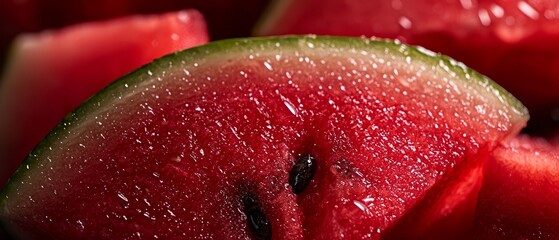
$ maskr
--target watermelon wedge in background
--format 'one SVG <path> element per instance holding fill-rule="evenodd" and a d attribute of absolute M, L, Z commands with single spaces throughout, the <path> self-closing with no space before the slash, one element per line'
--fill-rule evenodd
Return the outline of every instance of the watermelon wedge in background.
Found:
<path fill-rule="evenodd" d="M 553 145 L 541 139 L 534 139 L 525 136 L 505 142 L 494 151 L 485 168 L 485 178 L 479 195 L 474 224 L 474 230 L 477 239 L 497 240 L 502 239 L 512 240 L 529 239 L 559 239 L 559 205 L 557 201 L 559 197 L 559 145 Z"/>
<path fill-rule="evenodd" d="M 457 122 L 471 126 L 471 119 L 465 120 L 451 114 L 432 121 L 433 127 L 448 120 L 454 124 L 443 125 L 454 131 L 430 132 L 428 135 L 447 141 L 433 148 L 422 148 L 409 141 L 410 136 L 421 136 L 421 134 L 402 135 L 415 132 L 405 127 L 417 120 L 412 113 L 402 118 L 402 111 L 409 114 L 408 103 L 382 108 L 384 110 L 376 115 L 380 119 L 384 117 L 397 120 L 392 126 L 389 120 L 373 121 L 359 112 L 371 106 L 365 104 L 367 98 L 347 102 L 358 95 L 348 90 L 353 88 L 343 84 L 318 86 L 317 99 L 308 96 L 290 98 L 304 94 L 298 91 L 308 86 L 298 77 L 276 87 L 281 92 L 251 91 L 247 95 L 259 109 L 251 109 L 252 104 L 238 114 L 235 111 L 225 117 L 222 111 L 243 107 L 243 89 L 265 89 L 265 84 L 233 89 L 230 86 L 220 88 L 222 91 L 205 92 L 198 107 L 178 106 L 190 114 L 188 119 L 202 119 L 203 123 L 185 123 L 197 126 L 196 130 L 187 131 L 193 137 L 186 140 L 189 151 L 172 152 L 186 146 L 178 144 L 167 150 L 169 141 L 182 139 L 178 130 L 175 137 L 158 135 L 155 127 L 160 119 L 145 116 L 150 121 L 129 120 L 130 129 L 110 121 L 111 117 L 84 120 L 79 116 L 88 116 L 89 109 L 104 109 L 90 102 L 65 120 L 65 124 L 57 127 L 54 134 L 40 145 L 15 178 L 23 181 L 21 184 L 13 181 L 1 192 L 13 200 L 0 200 L 0 216 L 14 233 L 37 235 L 40 240 L 50 236 L 52 238 L 93 236 L 98 239 L 100 235 L 109 238 L 116 237 L 188 235 L 239 238 L 251 236 L 258 239 L 265 239 L 270 228 L 272 235 L 297 238 L 301 236 L 309 238 L 331 238 L 342 234 L 354 238 L 377 238 L 382 235 L 382 239 L 559 239 L 559 215 L 554 201 L 558 197 L 558 174 L 559 148 L 538 139 L 519 138 L 506 140 L 522 126 L 527 116 L 515 101 L 496 101 L 493 107 L 518 110 L 516 114 L 482 116 L 487 109 L 475 107 L 461 112 L 479 114 L 483 117 L 502 119 L 513 116 L 507 126 L 506 121 L 493 125 L 503 134 L 498 139 L 505 139 L 494 151 L 491 146 L 500 140 L 491 140 L 487 145 L 473 147 L 475 154 L 468 153 L 459 164 L 448 166 L 448 160 L 437 161 L 452 148 L 451 161 L 461 152 L 469 152 L 462 147 L 480 144 L 474 140 L 473 142 L 462 141 L 458 133 L 468 127 L 452 128 Z M 554 95 L 556 81 L 550 75 L 557 76 L 554 65 L 557 62 L 555 42 L 557 28 L 554 18 L 559 12 L 554 1 L 380 1 L 373 8 L 381 10 L 374 12 L 365 0 L 359 3 L 339 1 L 331 3 L 322 0 L 319 5 L 304 5 L 312 1 L 297 1 L 297 9 L 288 7 L 289 1 L 284 1 L 283 9 L 291 11 L 287 17 L 294 18 L 301 10 L 314 9 L 304 17 L 326 20 L 319 24 L 300 20 L 296 28 L 304 28 L 308 23 L 312 28 L 336 29 L 338 35 L 356 35 L 351 33 L 360 29 L 373 29 L 387 35 L 378 36 L 398 38 L 403 41 L 433 47 L 431 49 L 465 58 L 468 64 L 481 66 L 481 71 L 496 72 L 494 77 L 517 79 L 543 79 L 552 82 L 544 89 L 538 84 L 531 84 L 532 81 L 512 84 L 512 89 L 519 88 L 520 91 L 542 91 L 537 94 L 521 97 L 528 100 L 537 122 L 527 131 L 545 136 L 557 127 Z M 149 7 L 154 4 L 148 1 L 135 1 L 133 4 L 126 1 L 95 1 L 96 8 L 91 8 L 90 1 L 69 1 L 62 8 L 44 1 L 22 1 L 17 3 L 28 9 L 21 14 L 0 14 L 0 27 L 4 18 L 26 16 L 22 18 L 32 24 L 37 24 L 37 19 L 50 15 L 55 21 L 69 21 L 86 17 L 108 17 L 132 11 L 152 11 L 174 5 L 190 4 L 189 1 L 170 1 L 160 4 L 156 8 Z M 37 58 L 38 63 L 22 68 L 21 62 L 10 65 L 22 76 L 35 76 L 22 70 L 41 72 L 41 66 L 61 65 L 71 73 L 81 71 L 73 64 L 83 63 L 91 68 L 100 66 L 98 73 L 114 74 L 113 79 L 123 75 L 104 68 L 103 64 L 115 66 L 137 58 L 125 58 L 123 52 L 135 43 L 120 43 L 121 38 L 96 42 L 97 45 L 105 42 L 114 54 L 106 61 L 92 61 L 89 56 L 104 55 L 104 51 L 82 51 L 81 54 L 72 55 L 87 60 L 58 62 L 58 57 L 41 57 L 40 54 L 29 54 L 29 50 L 22 51 L 29 61 Z M 91 87 L 79 84 L 64 86 L 64 89 L 46 88 L 44 93 L 36 89 L 43 88 L 41 85 L 26 90 L 35 91 L 23 96 L 47 97 L 47 91 L 58 97 L 36 106 L 17 104 L 11 110 L 34 112 L 48 105 L 48 111 L 56 111 L 65 108 L 59 101 L 67 101 L 70 104 L 65 112 L 73 109 L 71 99 L 62 99 L 61 96 L 88 98 L 72 91 L 86 92 L 84 89 Z M 251 11 L 234 23 L 216 20 L 242 14 L 226 14 L 215 9 L 227 9 L 234 1 L 223 1 L 218 8 L 211 0 L 196 3 L 204 8 L 207 5 L 215 27 L 211 30 L 217 38 L 242 34 L 246 26 L 241 24 L 255 14 Z M 149 49 L 165 48 L 170 43 L 169 52 L 180 49 L 170 39 L 193 40 L 186 47 L 207 42 L 207 32 L 204 27 L 204 19 L 194 11 L 188 11 L 189 18 L 195 22 L 185 28 L 193 30 L 184 39 L 181 34 L 171 35 L 171 38 L 156 36 L 153 43 L 162 43 L 164 46 L 141 48 L 151 53 Z M 299 161 L 312 156 L 316 165 L 316 173 L 296 195 L 291 195 L 296 184 L 290 174 L 297 168 L 305 173 L 308 161 Z M 73 43 L 78 38 L 70 37 L 70 32 L 81 34 L 79 29 L 91 28 L 93 33 L 107 31 L 99 25 L 118 25 L 127 18 L 110 22 L 80 25 L 63 31 L 43 35 L 52 35 L 52 39 L 66 35 Z M 4 166 L 3 152 L 18 151 L 17 142 L 22 136 L 6 136 L 12 139 L 2 139 L 2 130 L 12 130 L 14 125 L 2 128 L 3 116 L 0 116 L 0 163 Z M 248 68 L 255 71 L 237 72 L 251 81 L 258 71 L 279 71 L 273 61 L 278 55 Z M 400 158 L 395 162 L 376 165 L 375 170 L 367 171 L 373 155 L 370 153 L 378 149 L 386 150 L 388 158 Z M 233 159 L 231 166 L 212 165 L 212 161 L 206 163 L 185 163 L 185 160 L 213 160 L 233 151 L 240 159 Z M 138 114 L 145 110 L 146 115 L 177 110 L 165 105 L 162 109 L 152 108 L 160 100 L 140 103 Z M 409 149 L 420 149 L 420 154 L 429 155 L 428 165 L 423 171 L 413 171 L 423 164 L 404 161 L 414 155 Z M 151 76 L 137 81 L 153 82 L 156 76 L 169 76 L 159 70 L 167 62 L 160 60 L 156 69 L 137 70 Z M 401 82 L 404 87 L 385 86 L 392 100 L 410 95 L 410 91 L 401 91 L 411 86 Z M 313 71 L 285 72 L 287 78 L 302 75 L 330 83 L 326 72 L 320 76 Z M 220 53 L 220 56 L 227 56 L 240 50 L 220 43 L 203 49 Z M 247 58 L 261 57 L 259 51 L 283 47 L 289 41 L 256 47 Z M 188 213 L 200 221 L 182 221 L 188 217 L 176 216 L 178 206 L 193 208 L 203 206 Z M 321 44 L 312 39 L 302 38 L 296 47 L 314 47 Z M 384 20 L 372 24 L 364 20 L 366 15 L 382 14 Z M 77 123 L 88 125 L 84 142 L 74 134 L 87 128 L 69 126 Z M 277 157 L 275 169 L 262 163 L 271 155 Z M 270 184 L 282 187 L 278 198 L 268 191 Z M 180 128 L 179 124 L 167 126 L 169 118 L 163 118 L 162 130 Z M 66 156 L 63 152 L 72 149 L 86 156 Z M 53 49 L 57 45 L 45 40 L 33 40 Z M 140 28 L 126 28 L 126 30 L 147 33 L 147 25 Z M 493 92 L 499 99 L 512 99 L 504 92 Z M 354 18 L 347 27 L 344 14 L 351 12 Z M 131 163 L 127 155 L 130 152 L 139 161 L 147 164 Z M 384 178 L 389 186 L 380 185 L 378 175 L 390 175 Z M 0 109 L 3 110 L 3 85 L 0 83 Z M 180 188 L 191 194 L 178 196 L 173 191 Z M 206 87 L 199 78 L 192 77 L 194 85 Z M 63 165 L 57 158 L 70 158 L 74 162 Z M 257 43 L 259 40 L 238 41 L 237 45 Z M 98 34 L 90 33 L 91 40 L 106 39 Z M 16 3 L 16 1 L 0 2 L 0 13 L 7 12 L 1 4 Z M 533 74 L 516 72 L 525 68 L 537 71 Z M 426 184 L 418 189 L 405 188 L 419 183 Z M 488 91 L 499 89 L 479 82 Z M 474 57 L 473 50 L 490 54 Z M 303 64 L 312 62 L 304 57 L 296 60 Z M 30 123 L 30 128 L 43 126 L 41 122 Z M 217 125 L 205 132 L 208 121 Z M 101 94 L 93 99 L 102 100 L 110 94 Z M 413 174 L 397 170 L 407 166 Z M 176 93 L 174 88 L 165 89 L 165 94 Z M 92 213 L 88 207 L 93 205 L 100 213 Z M 202 80 L 215 81 L 210 73 Z M 177 157 L 165 162 L 172 153 L 178 153 Z M 174 13 L 161 17 L 158 21 L 181 13 Z M 388 74 L 404 76 L 396 66 L 397 71 Z M 104 226 L 95 223 L 96 219 L 103 218 Z M 252 165 L 241 162 L 247 155 Z M 63 9 L 73 6 L 76 11 L 66 12 Z M 292 121 L 291 115 L 299 114 L 301 118 Z M 214 69 L 212 74 L 221 74 L 223 69 Z M 216 129 L 223 133 L 217 136 L 210 131 Z M 439 67 L 446 68 L 451 63 L 445 61 Z M 313 111 L 313 107 L 325 106 L 321 111 Z M 51 54 L 36 48 L 34 53 Z M 148 90 L 153 93 L 161 93 L 164 89 Z M 300 141 L 289 136 L 306 136 Z M 110 115 L 119 111 L 105 108 Z M 131 93 L 134 99 L 140 99 L 137 92 Z M 193 172 L 194 176 L 185 176 L 180 173 Z M 125 77 L 129 84 L 134 73 Z M 241 119 L 258 122 L 243 124 Z M 50 117 L 51 112 L 36 112 Z M 182 115 L 173 120 L 186 121 Z M 303 129 L 302 134 L 288 131 Z M 104 84 L 95 85 L 92 88 L 101 89 Z M 235 104 L 223 100 L 232 97 Z M 50 226 L 44 219 L 55 220 Z M 283 10 L 276 10 L 275 20 Z M 138 224 L 146 224 L 144 229 L 138 229 Z M 171 29 L 168 25 L 162 28 L 162 32 Z M 348 68 L 336 69 L 333 72 L 342 72 Z M 103 163 L 91 163 L 91 160 L 102 160 Z M 343 44 L 330 46 L 344 49 Z M 53 192 L 60 198 L 50 199 Z M 481 90 L 482 97 L 487 97 L 485 90 Z M 116 146 L 120 140 L 129 142 Z M 391 200 L 404 196 L 400 202 Z M 496 136 L 490 133 L 486 137 L 491 139 Z M 148 45 L 145 39 L 135 39 Z M 108 140 L 110 130 L 116 130 Z M 59 143 L 52 142 L 70 136 Z M 280 24 L 290 25 L 288 19 Z M 468 134 L 487 134 L 474 131 Z M 103 201 L 117 204 L 108 206 Z M 322 10 L 336 9 L 334 13 Z M 331 114 L 327 120 L 322 114 Z M 229 125 L 222 126 L 224 118 Z M 19 144 L 31 145 L 25 140 Z M 192 92 L 179 88 L 179 92 Z M 36 130 L 24 129 L 32 134 Z M 126 177 L 132 173 L 139 177 Z M 125 186 L 133 182 L 134 188 Z M 194 200 L 184 204 L 176 202 Z M 192 64 L 198 67 L 203 61 Z M 160 98 L 158 94 L 147 97 Z M 25 104 L 30 97 L 24 100 L 18 99 Z M 243 149 L 253 153 L 243 154 Z M 186 223 L 191 228 L 183 230 Z M 119 190 L 115 185 L 124 184 Z M 387 9 L 399 9 L 399 13 Z M 478 93 L 479 89 L 467 89 Z M 99 136 L 94 134 L 97 130 L 101 131 Z M 158 226 L 152 226 L 156 218 Z M 237 211 L 231 214 L 230 207 Z M 165 96 L 166 101 L 174 97 Z M 72 139 L 81 141 L 73 144 Z M 410 77 L 410 82 L 418 83 Z M 376 190 L 371 194 L 371 186 Z M 226 208 L 218 208 L 226 203 Z M 289 54 L 289 51 L 276 51 Z M 384 142 L 387 137 L 392 141 Z M 412 63 L 418 63 L 414 57 Z M 371 141 L 377 144 L 371 147 Z M 88 42 L 80 41 L 85 46 Z"/>
<path fill-rule="evenodd" d="M 143 0 L 0 0 L 0 66 L 3 66 L 8 46 L 16 36 L 22 33 L 41 31 L 47 29 L 58 29 L 73 24 L 111 19 L 132 14 L 157 14 L 185 9 L 196 9 L 204 15 L 209 29 L 212 29 L 209 33 L 212 40 L 228 38 L 249 36 L 254 24 L 269 0 L 167 0 L 163 1 Z"/>
<path fill-rule="evenodd" d="M 428 228 L 422 228 L 426 224 L 422 222 L 411 222 L 406 219 L 393 229 L 392 234 L 389 239 L 448 239 L 511 240 L 550 240 L 559 239 L 559 206 L 557 202 L 559 195 L 559 145 L 554 145 L 543 139 L 525 136 L 520 136 L 504 141 L 495 149 L 488 154 L 481 156 L 485 165 L 480 168 L 470 168 L 472 175 L 463 175 L 464 178 L 470 176 L 480 181 L 471 195 L 458 194 L 455 196 L 464 197 L 468 200 L 460 203 L 464 205 L 453 209 L 448 216 L 441 217 Z M 463 185 L 467 185 L 468 181 L 458 181 Z"/>
<path fill-rule="evenodd" d="M 472 231 L 479 191 L 482 185 L 484 165 L 492 151 L 488 151 L 488 149 L 483 149 L 478 155 L 468 160 L 468 166 L 460 169 L 446 178 L 443 184 L 433 187 L 421 201 L 413 209 L 408 212 L 393 226 L 389 230 L 384 239 L 392 240 L 409 239 L 420 239 L 439 240 L 460 239 L 472 235 L 468 234 Z"/>
<path fill-rule="evenodd" d="M 3 112 L 0 116 L 0 162 L 2 166 L 0 174 L 0 183 L 4 183 L 34 146 L 66 115 L 85 100 L 104 87 L 113 80 L 163 55 L 207 42 L 208 36 L 203 16 L 195 10 L 188 10 L 157 15 L 133 16 L 102 22 L 88 23 L 69 27 L 64 29 L 20 36 L 14 43 L 9 64 L 0 81 L 0 108 Z"/>
<path fill-rule="evenodd" d="M 559 0 L 410 0 L 376 1 L 362 0 L 277 0 L 270 8 L 256 31 L 256 35 L 313 34 L 359 36 L 364 35 L 399 39 L 409 44 L 420 45 L 434 51 L 446 54 L 493 79 L 521 100 L 530 109 L 531 119 L 526 130 L 529 133 L 544 136 L 550 136 L 559 129 L 559 59 Z"/>
<path fill-rule="evenodd" d="M 280 238 L 285 239 L 379 239 L 390 234 L 391 228 L 404 218 L 435 222 L 447 211 L 451 212 L 479 188 L 477 169 L 497 143 L 514 135 L 523 127 L 528 117 L 526 110 L 516 99 L 490 80 L 447 58 L 393 42 L 355 38 L 325 37 L 287 37 L 225 40 L 166 56 L 122 78 L 90 99 L 65 119 L 31 154 L 0 194 L 0 217 L 13 232 L 25 237 L 79 239 L 169 238 L 260 239 Z"/>

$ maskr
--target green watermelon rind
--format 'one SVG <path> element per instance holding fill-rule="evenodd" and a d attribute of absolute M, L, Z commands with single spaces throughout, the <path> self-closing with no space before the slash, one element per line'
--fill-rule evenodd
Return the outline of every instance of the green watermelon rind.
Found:
<path fill-rule="evenodd" d="M 509 107 L 518 118 L 511 120 L 517 124 L 524 124 L 528 117 L 527 109 L 515 98 L 500 86 L 486 77 L 448 57 L 430 52 L 420 48 L 412 47 L 390 40 L 347 37 L 321 36 L 308 35 L 302 36 L 265 37 L 232 39 L 218 41 L 170 54 L 156 60 L 118 79 L 93 96 L 66 117 L 35 148 L 25 160 L 0 193 L 0 212 L 4 210 L 9 193 L 16 189 L 20 182 L 27 181 L 31 179 L 25 170 L 32 169 L 41 164 L 40 157 L 43 152 L 48 150 L 52 143 L 59 141 L 65 137 L 65 132 L 77 130 L 74 126 L 79 125 L 83 118 L 96 111 L 101 111 L 112 102 L 123 96 L 123 93 L 129 93 L 134 92 L 125 86 L 136 86 L 140 84 L 147 84 L 156 79 L 150 75 L 157 75 L 158 71 L 171 71 L 178 67 L 190 64 L 200 64 L 204 62 L 211 62 L 213 57 L 222 58 L 228 54 L 232 55 L 239 54 L 248 54 L 255 50 L 265 51 L 269 49 L 273 51 L 279 43 L 283 50 L 287 47 L 302 48 L 304 44 L 311 43 L 319 48 L 336 49 L 340 52 L 344 50 L 363 50 L 384 52 L 388 50 L 390 54 L 408 56 L 414 60 L 419 60 L 432 65 L 442 67 L 460 77 L 470 86 L 480 88 L 484 91 L 497 97 L 504 107 Z"/>

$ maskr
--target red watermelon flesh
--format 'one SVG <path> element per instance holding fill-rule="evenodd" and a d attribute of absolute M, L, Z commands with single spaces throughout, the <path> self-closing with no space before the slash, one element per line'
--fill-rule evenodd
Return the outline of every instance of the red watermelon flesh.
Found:
<path fill-rule="evenodd" d="M 67 114 L 113 80 L 163 55 L 207 42 L 208 38 L 203 16 L 195 10 L 190 10 L 150 16 L 134 16 L 103 22 L 90 23 L 78 25 L 59 30 L 21 36 L 14 44 L 10 65 L 0 81 L 0 108 L 3 112 L 0 116 L 0 162 L 3 166 L 0 175 L 0 183 L 4 183 L 34 146 Z"/>
<path fill-rule="evenodd" d="M 415 207 L 399 220 L 398 224 L 391 227 L 385 239 L 431 239 L 429 240 L 459 239 L 468 235 L 472 228 L 478 196 L 483 180 L 483 166 L 490 153 L 487 149 L 482 149 L 476 157 L 471 159 L 467 162 L 467 166 L 458 169 L 455 173 L 451 174 L 439 181 Z"/>
<path fill-rule="evenodd" d="M 405 214 L 423 201 L 432 189 L 456 188 L 448 174 L 467 179 L 484 148 L 491 148 L 500 140 L 518 131 L 528 118 L 525 109 L 513 98 L 486 78 L 448 59 L 391 42 L 363 39 L 327 37 L 288 37 L 284 38 L 245 39 L 217 42 L 165 57 L 117 81 L 76 110 L 35 149 L 1 194 L 0 216 L 14 232 L 30 237 L 115 239 L 134 238 L 245 239 L 249 237 L 295 239 L 378 239 Z M 294 188 L 303 190 L 295 195 Z"/>
<path fill-rule="evenodd" d="M 550 134 L 550 129 L 559 129 L 559 119 L 556 114 L 559 108 L 559 45 L 555 44 L 559 41 L 559 1 L 555 0 L 452 0 L 448 1 L 432 0 L 362 1 L 338 0 L 327 1 L 317 0 L 278 0 L 265 17 L 257 31 L 257 35 L 308 34 L 342 35 L 349 36 L 373 36 L 399 39 L 409 44 L 420 45 L 434 51 L 449 55 L 493 79 L 520 99 L 530 110 L 532 116 L 527 130 L 533 133 L 546 136 Z"/>
<path fill-rule="evenodd" d="M 1 0 L 0 5 L 0 66 L 5 62 L 4 57 L 8 49 L 9 43 L 19 34 L 27 32 L 35 32 L 47 29 L 61 28 L 72 24 L 110 19 L 131 14 L 152 14 L 185 9 L 196 9 L 201 12 L 206 20 L 212 40 L 219 39 L 248 36 L 254 24 L 269 0 L 245 0 L 241 1 L 233 0 L 167 0 L 163 1 L 143 0 L 26 0 Z"/>
<path fill-rule="evenodd" d="M 485 177 L 479 196 L 475 220 L 475 229 L 476 237 L 482 239 L 559 239 L 559 207 L 557 203 L 559 196 L 559 145 L 553 145 L 543 140 L 522 136 L 507 142 L 495 150 L 485 169 Z"/>

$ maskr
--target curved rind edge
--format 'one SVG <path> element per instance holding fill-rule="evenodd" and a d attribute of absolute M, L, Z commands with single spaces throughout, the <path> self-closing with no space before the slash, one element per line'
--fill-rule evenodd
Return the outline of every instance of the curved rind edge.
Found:
<path fill-rule="evenodd" d="M 68 115 L 35 147 L 0 192 L 0 212 L 3 211 L 5 199 L 13 187 L 12 183 L 25 176 L 23 172 L 24 168 L 31 168 L 40 163 L 36 157 L 53 142 L 63 137 L 66 130 L 79 122 L 82 117 L 99 108 L 102 102 L 111 101 L 119 93 L 127 90 L 123 86 L 127 84 L 131 85 L 149 81 L 148 72 L 160 69 L 164 70 L 169 68 L 170 62 L 174 66 L 192 61 L 211 60 L 211 56 L 221 57 L 225 54 L 234 54 L 255 46 L 273 45 L 279 43 L 283 46 L 301 46 L 301 41 L 341 49 L 357 49 L 366 47 L 370 49 L 378 48 L 383 49 L 390 48 L 392 53 L 406 54 L 415 59 L 420 59 L 427 63 L 438 64 L 440 60 L 453 72 L 461 75 L 463 79 L 469 79 L 469 83 L 490 88 L 491 93 L 500 99 L 503 104 L 508 104 L 519 116 L 517 123 L 528 120 L 528 111 L 523 104 L 499 85 L 483 75 L 446 56 L 417 47 L 405 45 L 399 42 L 385 39 L 306 35 L 304 36 L 262 37 L 230 39 L 217 41 L 166 55 L 149 63 L 114 81 L 89 99 Z M 470 79 L 463 76 L 467 74 L 471 75 Z M 524 126 L 511 126 L 516 129 Z"/>

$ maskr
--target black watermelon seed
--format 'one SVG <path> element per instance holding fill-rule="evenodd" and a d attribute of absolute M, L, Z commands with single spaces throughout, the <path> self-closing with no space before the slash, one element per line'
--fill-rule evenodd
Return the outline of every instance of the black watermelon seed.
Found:
<path fill-rule="evenodd" d="M 253 196 L 246 196 L 244 203 L 244 211 L 247 217 L 247 223 L 255 239 L 260 240 L 267 240 L 272 238 L 272 231 L 270 222 L 262 211 L 261 208 Z"/>
<path fill-rule="evenodd" d="M 316 171 L 316 159 L 309 154 L 305 154 L 307 155 L 302 155 L 297 158 L 294 165 L 291 170 L 289 176 L 289 183 L 292 187 L 293 192 L 296 194 L 302 193 L 307 187 L 310 183 L 313 178 Z"/>

